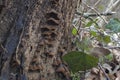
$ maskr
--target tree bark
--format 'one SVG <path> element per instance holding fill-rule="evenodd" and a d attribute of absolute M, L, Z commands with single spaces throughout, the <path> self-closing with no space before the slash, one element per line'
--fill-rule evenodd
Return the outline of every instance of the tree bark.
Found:
<path fill-rule="evenodd" d="M 77 4 L 77 0 L 19 0 L 2 0 L 0 4 L 0 34 L 0 40 L 1 38 L 0 44 L 1 42 L 0 53 L 1 57 L 0 58 L 0 78 L 3 80 L 70 80 L 70 74 L 68 69 L 66 65 L 62 63 L 61 59 L 61 55 L 66 51 L 70 51 L 68 50 L 71 49 L 71 40 L 70 42 L 71 35 L 70 31 L 72 27 L 71 26 L 72 19 L 74 15 L 76 6 Z"/>

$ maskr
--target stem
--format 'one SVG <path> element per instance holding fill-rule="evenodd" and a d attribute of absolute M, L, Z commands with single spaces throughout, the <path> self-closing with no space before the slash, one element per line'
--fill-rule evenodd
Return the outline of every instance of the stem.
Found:
<path fill-rule="evenodd" d="M 104 74 L 107 79 L 108 80 L 110 80 L 109 76 L 107 75 L 100 63 L 98 63 L 98 65 Z"/>

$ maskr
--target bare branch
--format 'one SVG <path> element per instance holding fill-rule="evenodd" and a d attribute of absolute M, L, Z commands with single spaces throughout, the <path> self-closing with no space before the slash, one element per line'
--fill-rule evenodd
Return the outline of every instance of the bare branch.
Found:
<path fill-rule="evenodd" d="M 82 15 L 84 17 L 89 17 L 102 16 L 109 16 L 115 14 L 117 12 L 111 12 L 103 13 L 99 13 L 99 15 L 95 13 L 83 13 L 83 14 L 79 12 L 76 12 L 77 15 Z"/>
<path fill-rule="evenodd" d="M 100 15 L 100 14 L 95 8 L 91 7 L 85 3 L 83 1 L 83 4 L 87 6 L 87 7 L 92 9 L 93 10 L 99 15 L 101 19 L 104 19 L 102 20 L 106 23 L 108 23 L 104 18 L 104 17 Z"/>
<path fill-rule="evenodd" d="M 110 80 L 109 76 L 106 74 L 103 68 L 99 62 L 98 65 L 104 74 L 106 76 L 107 80 Z"/>

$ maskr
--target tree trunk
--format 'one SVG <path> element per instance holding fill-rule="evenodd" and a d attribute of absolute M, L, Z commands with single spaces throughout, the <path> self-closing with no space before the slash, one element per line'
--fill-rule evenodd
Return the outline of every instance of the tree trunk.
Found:
<path fill-rule="evenodd" d="M 61 59 L 61 55 L 66 51 L 68 51 L 71 47 L 71 41 L 69 41 L 71 37 L 70 32 L 72 19 L 75 12 L 76 4 L 77 4 L 77 0 L 19 0 L 3 0 L 1 1 L 0 2 L 0 41 L 1 45 L 0 50 L 0 78 L 3 80 L 70 80 L 70 74 L 68 69 L 66 65 L 62 63 Z"/>

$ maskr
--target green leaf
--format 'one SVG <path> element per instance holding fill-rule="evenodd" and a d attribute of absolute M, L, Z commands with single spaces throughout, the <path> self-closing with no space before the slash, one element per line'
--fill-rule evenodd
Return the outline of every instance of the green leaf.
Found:
<path fill-rule="evenodd" d="M 97 35 L 95 31 L 90 31 L 90 34 L 95 37 Z"/>
<path fill-rule="evenodd" d="M 105 43 L 107 43 L 111 42 L 110 36 L 104 36 L 103 39 Z"/>
<path fill-rule="evenodd" d="M 90 21 L 84 26 L 89 27 L 95 22 L 91 21 Z"/>
<path fill-rule="evenodd" d="M 96 37 L 98 41 L 103 41 L 103 39 L 102 35 L 97 35 Z"/>
<path fill-rule="evenodd" d="M 92 20 L 88 22 L 85 26 L 88 27 L 92 26 L 93 24 L 97 24 L 98 19 L 97 18 L 94 20 Z"/>
<path fill-rule="evenodd" d="M 71 51 L 73 52 L 70 52 L 62 57 L 63 60 L 66 61 L 69 67 L 73 73 L 75 73 L 79 71 L 83 71 L 91 68 L 95 66 L 97 66 L 98 60 L 98 58 L 96 58 L 83 52 L 75 51 Z"/>
<path fill-rule="evenodd" d="M 106 56 L 104 57 L 110 61 L 113 60 L 113 54 L 112 53 Z"/>
<path fill-rule="evenodd" d="M 120 32 L 120 20 L 116 19 L 118 18 L 113 18 L 112 20 L 111 18 L 109 22 L 106 26 L 106 28 L 111 30 L 115 32 Z"/>
<path fill-rule="evenodd" d="M 72 34 L 75 35 L 77 35 L 77 29 L 75 28 L 72 29 Z"/>

